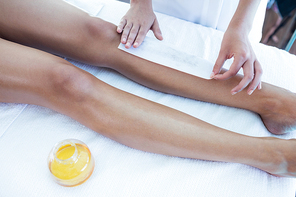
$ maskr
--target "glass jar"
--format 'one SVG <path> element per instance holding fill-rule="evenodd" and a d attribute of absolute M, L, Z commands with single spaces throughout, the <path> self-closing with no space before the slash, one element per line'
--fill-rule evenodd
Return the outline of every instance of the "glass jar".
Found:
<path fill-rule="evenodd" d="M 70 187 L 79 185 L 86 181 L 91 175 L 94 169 L 94 160 L 89 149 L 86 144 L 78 140 L 74 139 L 67 139 L 56 144 L 51 151 L 48 157 L 48 166 L 54 180 L 60 185 Z"/>

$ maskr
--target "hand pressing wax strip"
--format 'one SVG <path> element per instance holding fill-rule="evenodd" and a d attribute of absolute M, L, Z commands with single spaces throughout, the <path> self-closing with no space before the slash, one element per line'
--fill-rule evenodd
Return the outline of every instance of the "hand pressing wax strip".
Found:
<path fill-rule="evenodd" d="M 181 51 L 179 51 L 165 44 L 165 43 L 149 37 L 146 37 L 142 44 L 137 48 L 132 47 L 128 49 L 125 48 L 124 44 L 120 43 L 118 48 L 122 50 L 131 54 L 139 57 L 159 64 L 165 66 L 196 76 L 207 79 L 210 79 L 210 75 L 212 71 L 214 64 L 206 60 L 199 57 L 194 56 Z"/>

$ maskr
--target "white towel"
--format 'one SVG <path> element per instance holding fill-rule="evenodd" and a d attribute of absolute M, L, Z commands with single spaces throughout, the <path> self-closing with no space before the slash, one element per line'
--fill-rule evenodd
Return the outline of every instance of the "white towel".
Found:
<path fill-rule="evenodd" d="M 4 103 L 0 103 L 0 137 L 1 137 L 13 122 L 23 110 L 27 105 L 25 104 L 20 104 Z"/>

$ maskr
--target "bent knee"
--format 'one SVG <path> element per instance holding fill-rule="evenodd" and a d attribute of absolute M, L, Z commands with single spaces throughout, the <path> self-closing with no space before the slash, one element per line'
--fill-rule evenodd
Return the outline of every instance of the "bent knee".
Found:
<path fill-rule="evenodd" d="M 75 47 L 79 47 L 80 52 L 78 59 L 83 62 L 87 62 L 93 64 L 107 64 L 110 58 L 112 58 L 113 51 L 115 47 L 117 48 L 120 42 L 120 35 L 116 31 L 116 27 L 115 25 L 98 18 L 92 17 L 86 17 L 82 20 L 84 24 L 80 26 L 83 28 L 82 32 L 76 34 L 76 38 L 71 40 L 75 42 Z"/>
<path fill-rule="evenodd" d="M 92 87 L 92 81 L 89 76 L 89 74 L 82 70 L 67 62 L 63 62 L 53 66 L 50 72 L 49 78 L 51 89 L 54 93 L 53 96 L 58 97 L 54 99 L 62 99 L 66 101 L 69 100 L 77 102 L 83 102 L 86 98 Z"/>
<path fill-rule="evenodd" d="M 116 39 L 118 38 L 118 34 L 116 30 L 116 26 L 113 24 L 103 20 L 99 18 L 93 17 L 89 17 L 88 20 L 85 21 L 86 28 L 90 37 L 92 37 L 97 39 L 99 35 L 100 39 L 101 42 L 108 41 L 108 42 L 114 39 Z"/>

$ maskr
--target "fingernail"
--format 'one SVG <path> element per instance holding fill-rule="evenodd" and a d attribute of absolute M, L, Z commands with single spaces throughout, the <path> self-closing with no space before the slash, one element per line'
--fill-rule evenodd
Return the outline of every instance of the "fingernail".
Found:
<path fill-rule="evenodd" d="M 262 88 L 262 82 L 261 84 L 260 82 L 259 87 L 258 89 L 261 90 Z"/>
<path fill-rule="evenodd" d="M 249 96 L 250 95 L 252 94 L 254 90 L 250 90 L 247 92 Z"/>
<path fill-rule="evenodd" d="M 215 73 L 213 71 L 210 76 L 211 79 L 213 79 L 215 75 Z"/>
<path fill-rule="evenodd" d="M 237 92 L 231 92 L 232 96 L 233 95 L 237 94 Z"/>
<path fill-rule="evenodd" d="M 126 43 L 126 38 L 122 38 L 122 42 L 125 43 Z"/>
<path fill-rule="evenodd" d="M 125 48 L 130 48 L 131 46 L 132 45 L 128 42 L 127 44 L 126 42 Z"/>
<path fill-rule="evenodd" d="M 138 47 L 139 43 L 138 45 L 138 42 L 135 42 L 133 46 L 134 48 Z"/>

